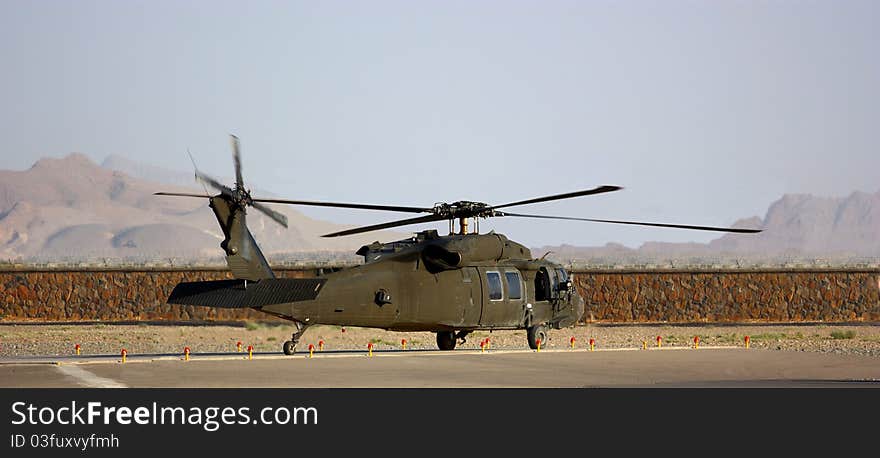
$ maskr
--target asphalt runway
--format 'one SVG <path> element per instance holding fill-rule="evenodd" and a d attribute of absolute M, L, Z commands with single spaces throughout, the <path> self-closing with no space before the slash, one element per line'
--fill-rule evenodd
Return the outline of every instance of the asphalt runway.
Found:
<path fill-rule="evenodd" d="M 527 350 L 453 351 L 382 351 L 369 358 L 364 351 L 319 352 L 311 359 L 304 353 L 288 356 L 277 354 L 256 354 L 249 361 L 246 354 L 193 354 L 188 362 L 179 355 L 130 355 L 124 365 L 116 355 L 80 357 L 38 357 L 0 360 L 0 387 L 399 387 L 793 387 L 880 387 L 880 360 L 876 357 L 715 347 L 695 349 L 603 350 L 546 350 L 539 353 Z"/>

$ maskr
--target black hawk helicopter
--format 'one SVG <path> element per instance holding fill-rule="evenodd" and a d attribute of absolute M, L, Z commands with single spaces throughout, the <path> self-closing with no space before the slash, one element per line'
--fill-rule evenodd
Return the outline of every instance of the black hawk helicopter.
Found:
<path fill-rule="evenodd" d="M 528 248 L 498 233 L 479 234 L 479 218 L 508 217 L 582 221 L 738 233 L 755 233 L 761 230 L 582 218 L 515 213 L 501 210 L 512 207 L 618 191 L 621 187 L 607 186 L 496 205 L 464 201 L 421 207 L 253 198 L 242 177 L 239 139 L 231 135 L 236 182 L 233 189 L 196 170 L 196 179 L 220 192 L 213 196 L 183 193 L 156 192 L 157 195 L 207 198 L 225 237 L 221 245 L 234 280 L 187 282 L 176 285 L 167 302 L 173 304 L 229 308 L 250 308 L 294 322 L 297 331 L 283 345 L 283 353 L 292 355 L 307 326 L 318 324 L 380 328 L 385 330 L 435 332 L 440 350 L 452 350 L 474 330 L 526 329 L 529 347 L 536 348 L 538 339 L 546 343 L 548 329 L 572 326 L 584 315 L 585 303 L 572 285 L 571 276 L 562 265 L 532 255 Z M 247 207 L 251 207 L 287 228 L 287 217 L 267 207 L 267 203 L 389 211 L 423 215 L 331 233 L 322 237 L 337 237 L 420 223 L 449 221 L 450 235 L 439 235 L 436 230 L 421 231 L 410 238 L 387 243 L 375 242 L 360 248 L 356 253 L 364 257 L 364 264 L 306 279 L 276 278 L 246 224 Z M 476 232 L 468 232 L 468 219 L 475 219 Z M 458 233 L 451 232 L 457 219 Z"/>

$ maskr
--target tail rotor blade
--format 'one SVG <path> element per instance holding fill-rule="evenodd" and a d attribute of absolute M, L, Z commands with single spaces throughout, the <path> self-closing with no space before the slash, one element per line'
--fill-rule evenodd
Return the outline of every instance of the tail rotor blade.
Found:
<path fill-rule="evenodd" d="M 263 213 L 267 216 L 272 219 L 279 224 L 286 228 L 288 227 L 287 217 L 284 215 L 258 202 L 254 202 L 250 205 L 257 210 Z"/>
<path fill-rule="evenodd" d="M 195 176 L 196 180 L 198 180 L 197 174 L 198 172 L 198 168 L 192 155 L 188 147 L 187 149 L 187 153 L 192 163 Z M 203 187 L 205 190 L 205 195 L 208 196 L 209 194 L 207 188 L 204 183 L 202 183 Z"/>
<path fill-rule="evenodd" d="M 196 170 L 196 176 L 199 180 L 215 189 L 228 197 L 233 198 L 234 194 L 232 190 L 215 179 Z"/>
<path fill-rule="evenodd" d="M 236 185 L 242 187 L 244 186 L 242 173 L 241 166 L 240 147 L 239 138 L 234 135 L 230 135 L 233 152 L 234 166 L 235 167 Z"/>

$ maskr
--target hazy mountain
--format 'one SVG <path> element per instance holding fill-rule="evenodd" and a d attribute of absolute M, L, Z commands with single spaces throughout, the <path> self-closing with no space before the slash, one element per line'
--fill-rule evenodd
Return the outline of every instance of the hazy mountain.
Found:
<path fill-rule="evenodd" d="M 635 250 L 612 242 L 602 247 L 576 247 L 568 245 L 535 248 L 534 252 L 539 255 L 552 250 L 554 258 L 566 260 L 624 259 L 639 262 L 698 258 L 715 259 L 826 258 L 841 259 L 874 258 L 880 257 L 880 191 L 874 194 L 854 192 L 848 196 L 835 198 L 798 194 L 786 195 L 771 204 L 764 218 L 753 217 L 737 221 L 733 227 L 764 229 L 760 234 L 726 234 L 708 243 L 677 243 L 647 242 Z"/>
<path fill-rule="evenodd" d="M 120 155 L 113 154 L 106 157 L 101 164 L 102 168 L 121 172 L 131 177 L 153 182 L 173 185 L 195 189 L 205 192 L 205 188 L 196 182 L 193 170 L 184 172 L 135 161 Z M 246 183 L 247 187 L 252 190 L 253 195 L 272 197 L 276 195 L 250 183 Z M 235 181 L 233 176 L 217 176 L 218 181 L 231 184 Z"/>
<path fill-rule="evenodd" d="M 880 192 L 873 194 L 855 192 L 844 198 L 817 197 L 809 195 L 786 195 L 772 204 L 763 220 L 755 218 L 738 222 L 744 226 L 759 222 L 765 231 L 753 238 L 731 233 L 709 243 L 709 247 L 712 251 L 754 253 L 781 253 L 796 252 L 819 255 L 828 254 L 843 254 L 874 256 L 880 254 Z"/>
<path fill-rule="evenodd" d="M 114 154 L 107 156 L 101 164 L 102 168 L 121 172 L 131 177 L 158 183 L 170 184 L 185 187 L 198 187 L 195 182 L 194 173 L 171 170 L 161 167 L 134 161 L 123 156 Z M 232 180 L 221 180 L 230 183 Z"/>
<path fill-rule="evenodd" d="M 41 159 L 26 171 L 0 171 L 0 258 L 11 259 L 22 258 L 42 260 L 112 258 L 154 259 L 177 258 L 219 258 L 222 253 L 218 245 L 222 236 L 212 213 L 203 199 L 152 196 L 156 190 L 204 193 L 189 172 L 177 172 L 132 161 L 120 156 L 110 156 L 99 166 L 83 154 L 74 153 L 60 159 Z M 635 250 L 613 242 L 601 247 L 577 247 L 568 245 L 533 248 L 536 257 L 553 250 L 552 258 L 563 260 L 595 260 L 611 262 L 639 262 L 687 259 L 774 258 L 880 258 L 880 193 L 855 192 L 846 197 L 832 198 L 807 195 L 786 195 L 772 204 L 763 218 L 757 216 L 738 221 L 734 226 L 765 229 L 761 234 L 727 234 L 706 244 L 647 242 Z M 406 234 L 382 232 L 332 239 L 319 238 L 321 234 L 341 230 L 344 226 L 308 218 L 290 206 L 276 205 L 275 209 L 289 216 L 290 227 L 286 230 L 254 210 L 248 214 L 250 228 L 267 255 L 276 259 L 286 253 L 323 253 L 323 257 L 352 257 L 353 249 L 372 241 L 404 238 Z"/>
<path fill-rule="evenodd" d="M 112 156 L 101 167 L 83 154 L 74 153 L 60 159 L 41 159 L 26 171 L 0 171 L 0 258 L 9 259 L 23 258 L 47 260 L 58 259 L 131 258 L 170 258 L 217 257 L 222 255 L 219 243 L 223 237 L 206 199 L 152 196 L 156 190 L 204 193 L 187 173 L 177 173 Z M 321 234 L 341 230 L 344 226 L 309 218 L 289 206 L 275 205 L 275 209 L 288 216 L 290 228 L 284 229 L 255 210 L 248 213 L 248 222 L 254 236 L 268 255 L 283 253 L 323 251 L 349 253 L 368 242 L 405 237 L 398 233 L 379 232 L 333 239 L 320 238 Z"/>

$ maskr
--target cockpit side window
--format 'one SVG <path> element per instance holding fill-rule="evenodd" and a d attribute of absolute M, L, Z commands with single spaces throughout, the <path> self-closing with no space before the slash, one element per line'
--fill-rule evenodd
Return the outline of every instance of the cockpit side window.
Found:
<path fill-rule="evenodd" d="M 556 269 L 559 278 L 559 282 L 561 283 L 565 283 L 567 282 L 569 278 L 568 274 L 565 269 L 560 268 Z"/>
<path fill-rule="evenodd" d="M 555 280 L 556 275 L 551 275 L 546 267 L 542 267 L 536 272 L 535 281 L 535 301 L 546 301 L 551 299 L 553 295 L 552 292 L 556 285 Z"/>
<path fill-rule="evenodd" d="M 559 283 L 559 279 L 556 271 L 552 269 L 548 269 L 548 273 L 550 278 L 551 287 L 550 292 L 550 296 L 554 298 L 556 297 L 556 293 L 558 290 Z"/>

